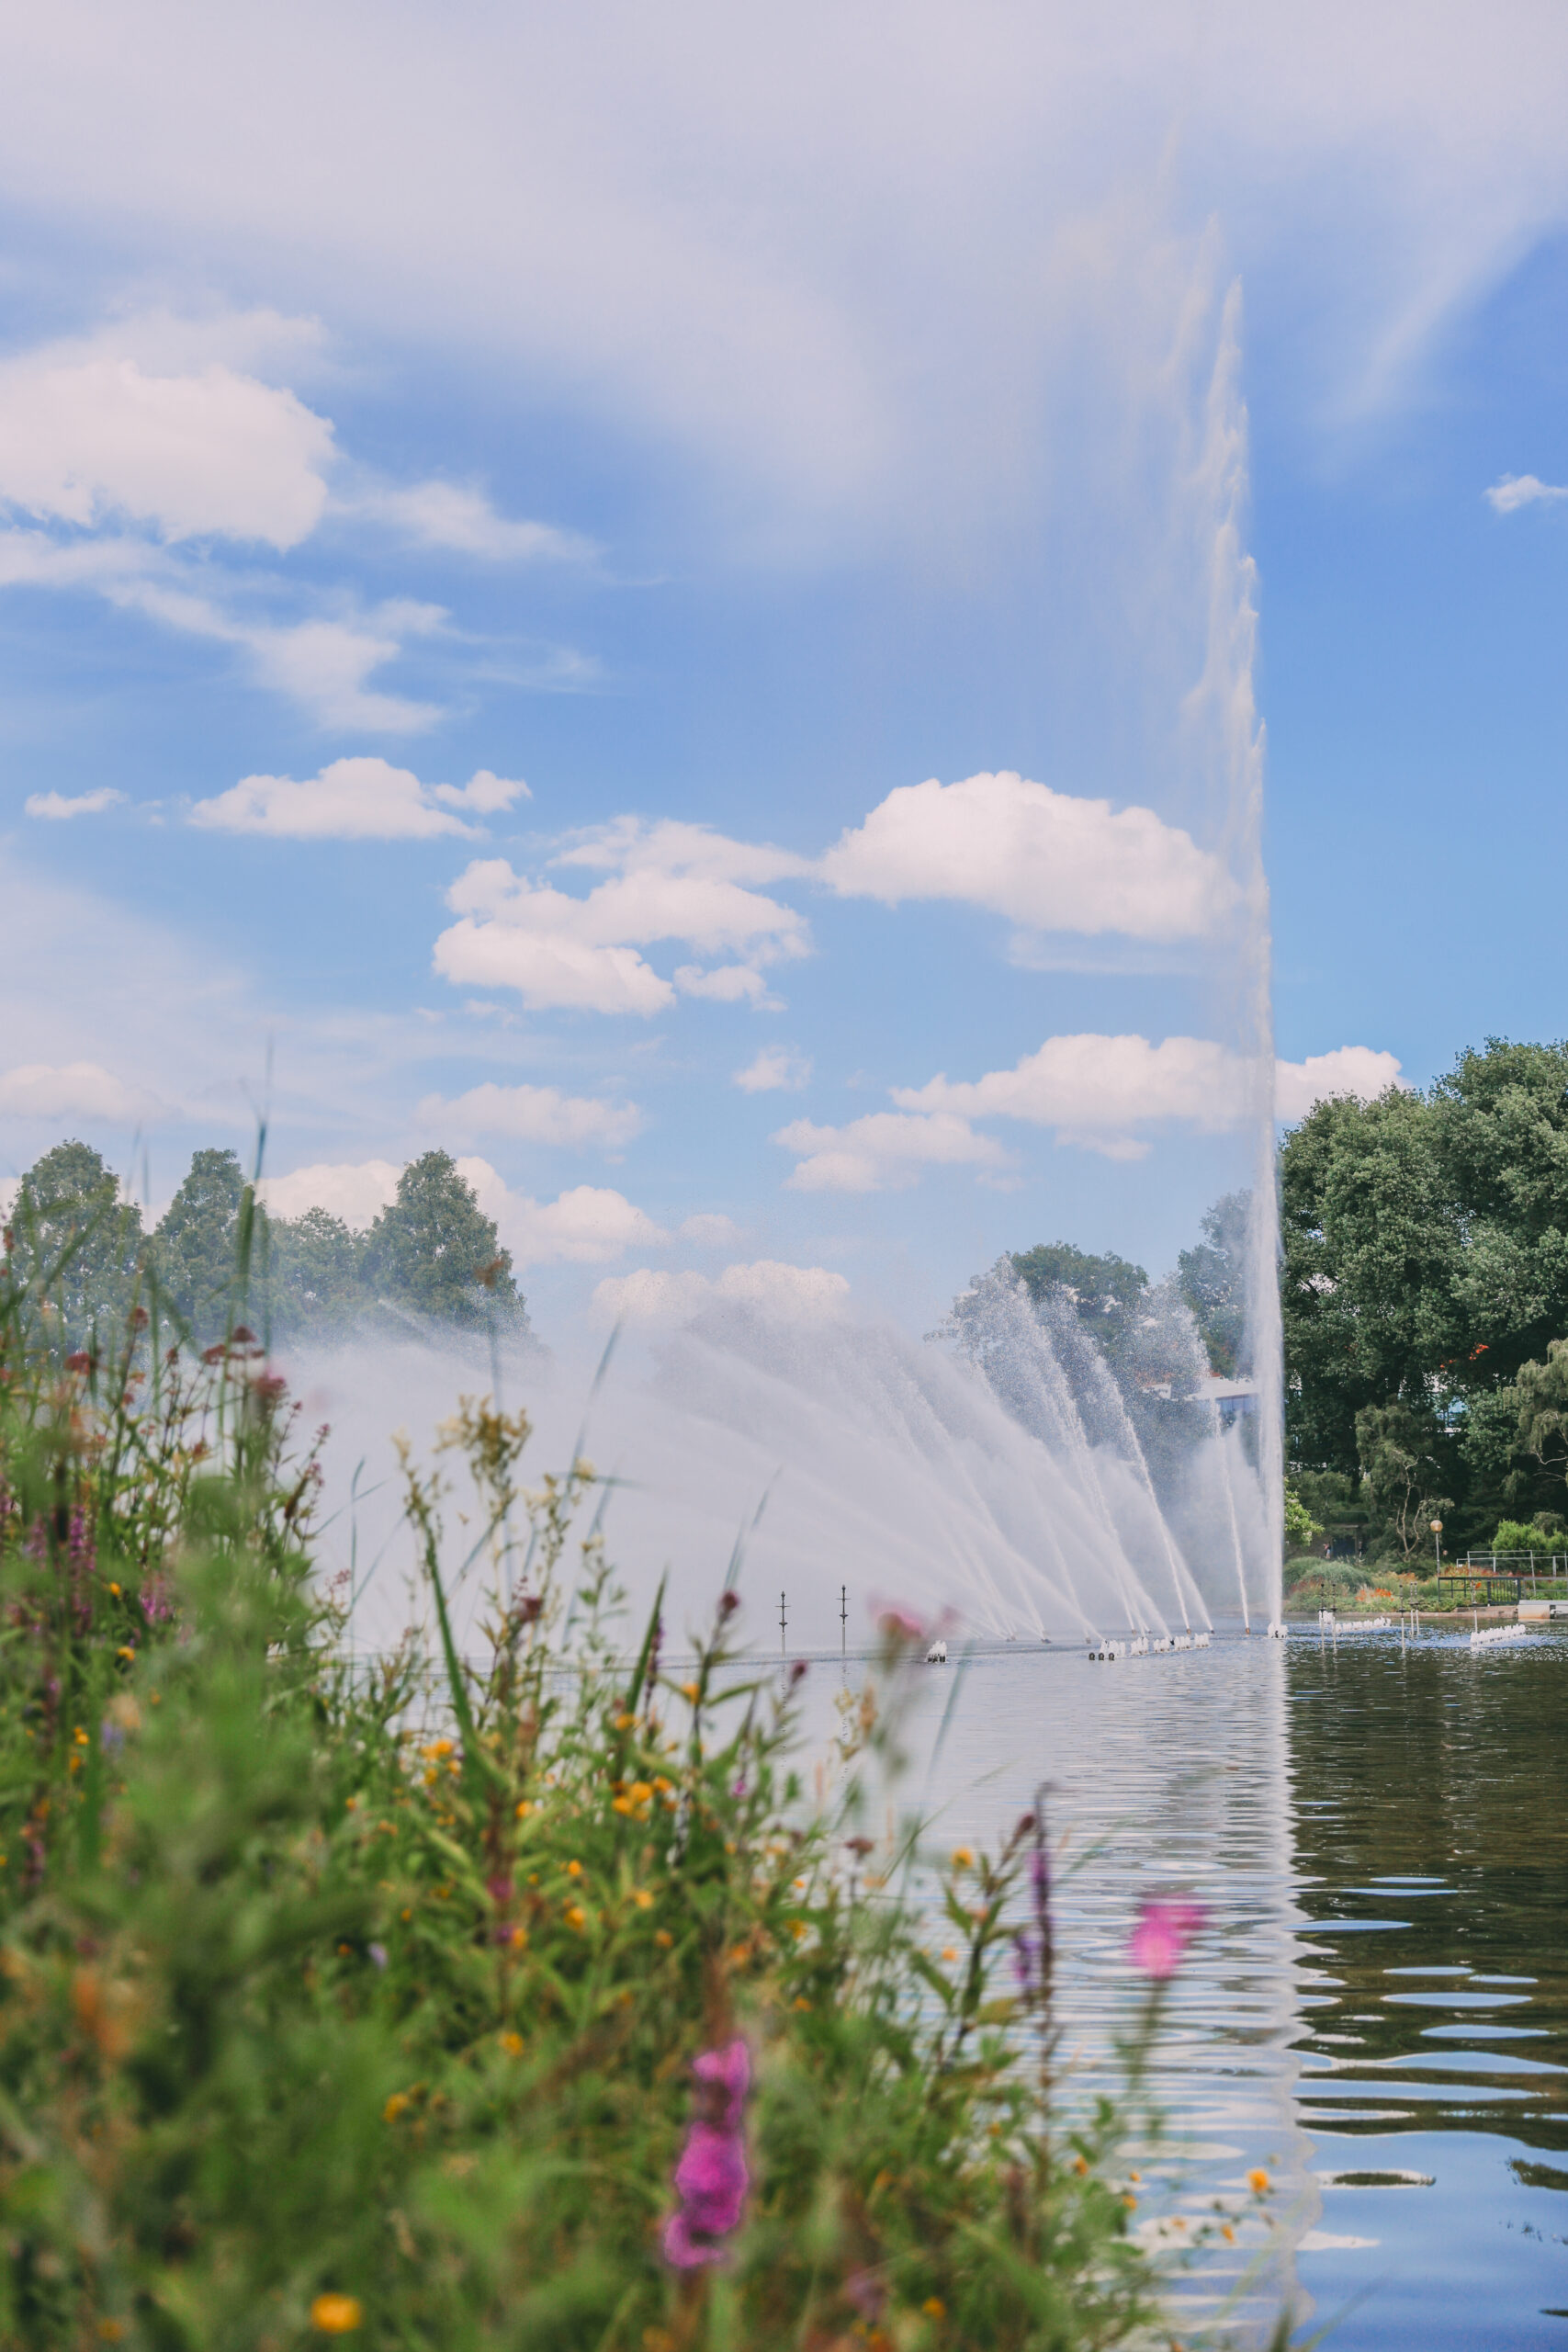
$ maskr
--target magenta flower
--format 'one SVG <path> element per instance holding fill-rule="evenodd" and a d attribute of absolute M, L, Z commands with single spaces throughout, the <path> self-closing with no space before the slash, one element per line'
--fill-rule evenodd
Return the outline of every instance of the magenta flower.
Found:
<path fill-rule="evenodd" d="M 726 2258 L 725 2241 L 739 2224 L 749 2184 L 744 2139 L 744 2109 L 750 2079 L 750 2052 L 744 2041 L 739 2038 L 722 2048 L 702 2053 L 693 2062 L 703 2111 L 692 2124 L 672 2179 L 681 2205 L 665 2224 L 662 2242 L 665 2258 L 676 2267 L 690 2268 Z"/>
<path fill-rule="evenodd" d="M 1145 1904 L 1129 1942 L 1128 1956 L 1134 1967 L 1150 1978 L 1160 1982 L 1174 1974 L 1190 1941 L 1205 1924 L 1206 1914 L 1202 1906 L 1191 1903 L 1153 1900 Z"/>
<path fill-rule="evenodd" d="M 907 1640 L 912 1643 L 922 1643 L 926 1638 L 926 1630 L 920 1619 L 905 1610 L 889 1609 L 882 1613 L 879 1620 L 880 1632 L 889 1640 Z"/>

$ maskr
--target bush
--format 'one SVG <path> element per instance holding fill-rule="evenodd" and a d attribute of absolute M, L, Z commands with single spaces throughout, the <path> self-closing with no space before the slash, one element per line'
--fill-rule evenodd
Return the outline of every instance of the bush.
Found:
<path fill-rule="evenodd" d="M 1568 1551 L 1568 1540 L 1561 1529 L 1546 1525 L 1538 1520 L 1532 1522 L 1501 1521 L 1492 1541 L 1492 1549 L 1495 1552 L 1536 1553 L 1549 1557 L 1555 1553 L 1560 1555 Z"/>
<path fill-rule="evenodd" d="M 1050 1859 L 1043 1820 L 1026 1815 L 996 1856 L 953 1855 L 942 1870 L 942 1928 L 892 1891 L 912 1849 L 873 1842 L 860 1818 L 860 1762 L 890 1756 L 909 1630 L 891 1627 L 880 1677 L 845 1715 L 832 1812 L 808 1813 L 793 1763 L 793 1699 L 735 1656 L 728 1589 L 691 1670 L 667 1670 L 657 1608 L 627 1668 L 616 1662 L 618 1599 L 595 1525 L 577 1530 L 593 1476 L 583 1463 L 526 1492 L 519 1482 L 526 1421 L 468 1404 L 442 1441 L 482 1497 L 477 1547 L 494 1586 L 482 1661 L 457 1657 L 440 1570 L 446 1484 L 406 1464 L 407 1498 L 441 1633 L 437 1677 L 411 1642 L 369 1671 L 339 1654 L 340 1609 L 311 1574 L 315 1462 L 290 1458 L 295 1420 L 243 1330 L 191 1369 L 176 1356 L 49 1368 L 15 1321 L 0 1330 L 0 2339 L 46 2351 L 111 2342 L 158 2352 L 276 2352 L 358 2329 L 376 2346 L 675 2352 L 678 2346 L 1112 2346 L 1154 2323 L 1158 2281 L 1133 2237 L 1119 2147 L 1153 2129 L 1143 2087 L 1163 1967 L 1128 2044 L 1128 2106 L 1054 2114 Z"/>

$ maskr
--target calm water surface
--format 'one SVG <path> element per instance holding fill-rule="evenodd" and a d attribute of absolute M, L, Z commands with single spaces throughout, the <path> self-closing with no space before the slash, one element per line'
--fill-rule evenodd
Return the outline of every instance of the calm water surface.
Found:
<path fill-rule="evenodd" d="M 1344 2352 L 1486 2346 L 1568 2347 L 1568 1636 L 1554 1632 L 1473 1657 L 1462 1637 L 1343 1634 L 1336 1647 L 1310 1630 L 1279 1643 L 1221 1636 L 1210 1651 L 1089 1667 L 1080 1654 L 1015 1650 L 970 1659 L 939 1741 L 958 1667 L 932 1670 L 917 1695 L 914 1782 L 954 1841 L 1007 1830 L 1043 1780 L 1070 1866 L 1057 1898 L 1066 2023 L 1078 2086 L 1091 2088 L 1139 1993 L 1122 1955 L 1131 1921 L 1148 1894 L 1180 1888 L 1202 1899 L 1211 1923 L 1174 1990 L 1157 2086 L 1181 2159 L 1145 2161 L 1143 2227 L 1151 2236 L 1223 2208 L 1238 2212 L 1236 2249 L 1223 2250 L 1181 2289 L 1189 2324 L 1222 2323 L 1245 2341 L 1285 2295 Z M 1274 2232 L 1247 2218 L 1247 2170 L 1259 2164 L 1276 2179 Z"/>

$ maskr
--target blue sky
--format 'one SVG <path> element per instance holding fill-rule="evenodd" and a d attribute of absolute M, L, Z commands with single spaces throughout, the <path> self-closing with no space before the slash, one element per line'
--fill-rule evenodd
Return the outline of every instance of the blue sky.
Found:
<path fill-rule="evenodd" d="M 0 38 L 17 133 L 0 162 L 0 851 L 9 870 L 0 960 L 0 1176 L 81 1133 L 162 1203 L 198 1143 L 248 1144 L 264 1103 L 278 1205 L 318 1200 L 364 1222 L 412 1153 L 443 1142 L 470 1167 L 548 1335 L 619 1306 L 676 1314 L 718 1287 L 807 1306 L 856 1300 L 919 1329 L 998 1250 L 1060 1236 L 1165 1268 L 1249 1160 L 1253 884 L 1247 693 L 1264 721 L 1280 1111 L 1328 1086 L 1426 1080 L 1484 1034 L 1556 1035 L 1568 455 L 1568 165 L 1559 153 L 1568 32 L 1547 8 L 1289 8 L 888 7 L 779 14 L 400 8 L 110 11 L 69 1 Z M 1250 575 L 1228 534 L 1247 430 Z"/>

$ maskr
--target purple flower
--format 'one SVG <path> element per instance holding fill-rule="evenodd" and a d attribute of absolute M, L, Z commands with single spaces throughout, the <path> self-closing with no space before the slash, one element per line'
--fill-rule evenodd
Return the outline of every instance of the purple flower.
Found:
<path fill-rule="evenodd" d="M 1128 1956 L 1134 1967 L 1153 1980 L 1163 1981 L 1174 1973 L 1190 1939 L 1205 1925 L 1206 1914 L 1202 1906 L 1187 1902 L 1151 1901 L 1145 1904 L 1129 1942 Z"/>
<path fill-rule="evenodd" d="M 675 2267 L 693 2268 L 726 2258 L 723 2241 L 739 2225 L 749 2182 L 744 2140 L 744 2109 L 750 2079 L 750 2052 L 744 2041 L 739 2038 L 726 2046 L 700 2054 L 693 2063 L 705 2111 L 692 2124 L 672 2179 L 681 2205 L 665 2225 L 662 2243 L 665 2258 Z"/>

